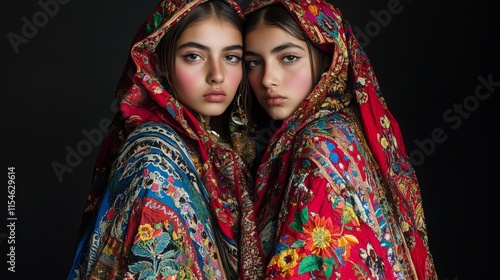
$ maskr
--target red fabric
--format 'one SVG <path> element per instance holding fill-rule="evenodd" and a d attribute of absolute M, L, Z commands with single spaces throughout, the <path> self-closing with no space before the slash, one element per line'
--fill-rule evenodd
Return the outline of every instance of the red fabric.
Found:
<path fill-rule="evenodd" d="M 260 222 L 261 237 L 271 234 L 266 226 L 278 219 L 274 251 L 270 252 L 273 257 L 268 265 L 267 276 L 300 279 L 297 268 L 293 275 L 277 273 L 276 259 L 285 247 L 300 251 L 301 247 L 287 241 L 293 235 L 286 225 L 304 209 L 323 217 L 329 217 L 334 221 L 342 218 L 326 208 L 313 208 L 317 205 L 309 196 L 304 196 L 302 202 L 297 196 L 305 192 L 320 196 L 325 188 L 332 187 L 331 199 L 349 200 L 353 193 L 343 193 L 341 182 L 347 182 L 346 188 L 358 186 L 356 195 L 363 198 L 362 192 L 375 189 L 370 198 L 362 201 L 373 207 L 385 207 L 394 212 L 379 220 L 388 222 L 391 230 L 404 232 L 405 238 L 395 248 L 399 261 L 405 265 L 404 275 L 421 279 L 432 279 L 437 278 L 427 243 L 427 235 L 418 182 L 406 152 L 399 125 L 387 107 L 370 62 L 358 43 L 349 24 L 334 5 L 321 0 L 303 1 L 275 1 L 253 0 L 245 10 L 245 16 L 271 4 L 281 4 L 293 15 L 301 28 L 318 48 L 331 54 L 333 58 L 330 67 L 310 94 L 293 115 L 284 120 L 282 125 L 274 134 L 260 164 L 256 179 L 256 188 L 259 198 L 255 206 Z M 375 225 L 366 226 L 362 221 L 358 226 L 346 221 L 344 226 L 352 226 L 360 230 L 347 235 L 355 237 L 361 245 L 366 238 L 381 241 L 382 237 L 373 235 L 379 228 Z M 361 132 L 350 135 L 349 131 L 357 124 L 342 113 L 352 108 L 359 112 L 362 125 Z M 335 156 L 341 159 L 350 149 L 358 147 L 368 167 L 364 166 L 364 161 L 350 160 L 346 162 L 336 161 Z M 315 181 L 310 176 L 328 178 L 328 183 L 321 181 L 320 186 L 310 184 Z M 387 269 L 389 257 L 374 245 L 377 254 L 384 254 Z M 397 272 L 397 266 L 393 272 L 386 270 L 386 278 Z M 339 142 L 337 135 L 346 135 L 344 142 Z M 303 152 L 304 147 L 310 147 L 310 155 Z M 341 266 L 337 272 L 343 273 L 347 266 Z M 293 269 L 283 263 L 280 269 Z M 340 150 L 328 150 L 332 146 L 338 146 Z M 300 160 L 303 156 L 315 164 Z M 340 120 L 334 124 L 328 122 L 334 122 L 337 114 Z M 314 147 L 316 137 L 321 139 Z M 355 276 L 347 273 L 347 279 Z M 364 171 L 371 175 L 365 178 Z M 317 133 L 324 133 L 324 139 Z M 394 239 L 399 240 L 395 232 Z M 366 140 L 367 148 L 363 148 Z M 298 174 L 307 178 L 299 178 Z"/>

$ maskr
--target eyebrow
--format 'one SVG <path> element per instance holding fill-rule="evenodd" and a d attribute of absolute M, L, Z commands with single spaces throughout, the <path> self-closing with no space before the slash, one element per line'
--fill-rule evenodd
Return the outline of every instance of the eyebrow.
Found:
<path fill-rule="evenodd" d="M 178 50 L 189 47 L 192 47 L 207 51 L 211 50 L 210 49 L 210 48 L 204 45 L 194 42 L 187 42 L 177 47 Z M 243 49 L 242 45 L 229 45 L 231 46 L 224 47 L 223 50 L 224 51 L 239 50 L 243 50 Z"/>
<path fill-rule="evenodd" d="M 305 50 L 300 46 L 289 42 L 278 46 L 272 49 L 271 52 L 272 54 L 277 53 L 284 50 L 294 48 L 298 48 L 302 50 Z M 245 55 L 258 56 L 258 54 L 254 52 L 250 51 L 245 51 Z"/>

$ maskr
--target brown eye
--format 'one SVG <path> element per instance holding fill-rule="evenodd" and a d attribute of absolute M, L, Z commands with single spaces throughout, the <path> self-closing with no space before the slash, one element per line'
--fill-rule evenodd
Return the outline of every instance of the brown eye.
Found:
<path fill-rule="evenodd" d="M 261 62 L 257 60 L 247 60 L 246 63 L 249 68 L 254 68 L 261 65 Z"/>
<path fill-rule="evenodd" d="M 231 62 L 236 63 L 240 62 L 243 59 L 240 56 L 232 54 L 233 55 L 228 55 L 226 56 L 226 60 Z"/>
<path fill-rule="evenodd" d="M 200 55 L 196 54 L 187 54 L 182 57 L 188 61 L 197 61 L 202 60 L 202 57 Z"/>
<path fill-rule="evenodd" d="M 292 55 L 287 55 L 282 58 L 282 60 L 283 62 L 288 63 L 292 63 L 296 62 L 299 58 L 298 56 Z"/>

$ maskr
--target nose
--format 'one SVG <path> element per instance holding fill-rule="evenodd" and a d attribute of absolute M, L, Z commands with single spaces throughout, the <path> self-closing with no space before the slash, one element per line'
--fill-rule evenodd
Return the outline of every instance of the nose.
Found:
<path fill-rule="evenodd" d="M 207 76 L 207 82 L 210 84 L 219 84 L 223 82 L 224 80 L 223 66 L 217 61 L 212 60 L 210 63 L 209 68 L 209 72 Z"/>
<path fill-rule="evenodd" d="M 277 68 L 273 67 L 272 63 L 267 63 L 264 67 L 264 72 L 262 78 L 262 83 L 264 87 L 269 88 L 275 87 L 279 85 L 279 80 L 277 75 L 278 73 Z"/>

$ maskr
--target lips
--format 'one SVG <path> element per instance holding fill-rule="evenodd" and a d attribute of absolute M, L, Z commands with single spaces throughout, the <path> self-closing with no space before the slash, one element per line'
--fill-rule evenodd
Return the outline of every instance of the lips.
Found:
<path fill-rule="evenodd" d="M 275 93 L 268 93 L 264 98 L 264 102 L 268 105 L 273 106 L 282 104 L 286 99 L 285 97 Z"/>
<path fill-rule="evenodd" d="M 210 91 L 204 95 L 203 96 L 204 100 L 208 102 L 220 103 L 224 101 L 226 97 L 226 95 L 223 90 L 213 90 L 211 91 Z"/>

